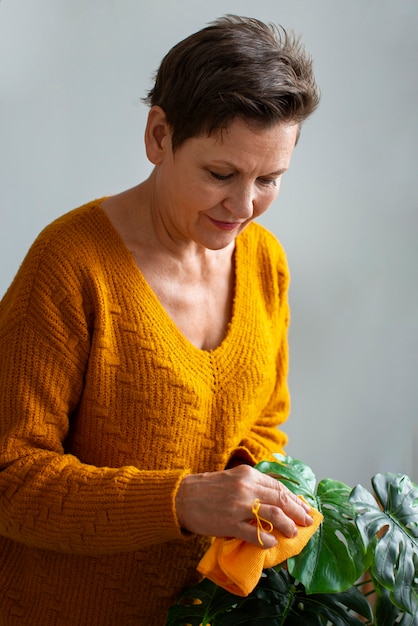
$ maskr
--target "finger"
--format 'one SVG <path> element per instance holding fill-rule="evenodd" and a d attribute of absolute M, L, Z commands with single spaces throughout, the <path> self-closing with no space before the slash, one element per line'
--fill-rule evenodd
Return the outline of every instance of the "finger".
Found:
<path fill-rule="evenodd" d="M 271 523 L 275 529 L 279 530 L 284 535 L 289 538 L 297 537 L 298 531 L 297 526 L 294 520 L 284 513 L 284 512 L 281 508 L 268 505 L 264 505 L 260 507 L 260 516 Z"/>
<path fill-rule="evenodd" d="M 308 526 L 313 523 L 313 519 L 310 513 L 311 507 L 308 505 L 300 498 L 288 491 L 284 492 L 280 490 L 278 497 L 279 502 L 277 506 L 285 515 L 289 517 L 297 524 L 303 526 Z"/>
<path fill-rule="evenodd" d="M 241 539 L 258 547 L 263 547 L 261 548 L 267 549 L 271 548 L 277 545 L 277 540 L 275 536 L 262 530 L 258 534 L 256 526 L 247 522 L 242 522 L 238 527 L 237 537 Z"/>
<path fill-rule="evenodd" d="M 303 526 L 308 526 L 314 522 L 310 514 L 311 508 L 309 504 L 289 490 L 283 483 L 274 479 L 272 479 L 262 497 L 259 499 L 265 504 L 270 504 L 282 510 L 286 516 L 291 518 L 296 523 Z"/>

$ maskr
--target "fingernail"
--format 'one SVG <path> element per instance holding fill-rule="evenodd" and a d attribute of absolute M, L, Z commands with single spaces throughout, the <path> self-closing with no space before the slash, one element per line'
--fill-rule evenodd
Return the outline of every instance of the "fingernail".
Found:
<path fill-rule="evenodd" d="M 307 525 L 311 525 L 312 524 L 314 520 L 313 520 L 312 516 L 308 515 L 305 516 L 305 521 Z"/>

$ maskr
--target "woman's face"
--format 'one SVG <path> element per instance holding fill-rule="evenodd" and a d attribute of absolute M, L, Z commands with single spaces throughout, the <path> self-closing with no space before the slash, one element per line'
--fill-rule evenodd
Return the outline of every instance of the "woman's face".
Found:
<path fill-rule="evenodd" d="M 243 120 L 235 119 L 226 131 L 187 139 L 173 154 L 171 147 L 171 134 L 167 134 L 162 140 L 163 154 L 155 170 L 157 183 L 154 207 L 161 223 L 171 237 L 180 242 L 194 242 L 209 249 L 221 249 L 232 243 L 235 238 L 251 221 L 264 213 L 278 195 L 282 175 L 289 168 L 291 156 L 295 145 L 298 129 L 298 124 L 281 123 L 268 128 L 251 128 Z"/>

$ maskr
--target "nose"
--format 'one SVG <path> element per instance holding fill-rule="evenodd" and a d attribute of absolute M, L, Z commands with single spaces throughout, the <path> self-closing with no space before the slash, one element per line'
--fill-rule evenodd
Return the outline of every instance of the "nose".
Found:
<path fill-rule="evenodd" d="M 237 184 L 230 188 L 228 194 L 223 203 L 226 209 L 236 218 L 243 221 L 251 218 L 254 212 L 255 198 L 254 187 L 250 185 Z"/>

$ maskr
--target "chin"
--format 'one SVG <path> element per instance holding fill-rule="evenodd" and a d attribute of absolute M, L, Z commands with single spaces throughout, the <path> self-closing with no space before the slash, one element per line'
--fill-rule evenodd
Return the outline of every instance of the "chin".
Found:
<path fill-rule="evenodd" d="M 234 233 L 234 235 L 225 236 L 221 236 L 206 238 L 201 242 L 204 247 L 210 250 L 221 250 L 234 245 L 237 234 L 238 233 Z"/>

